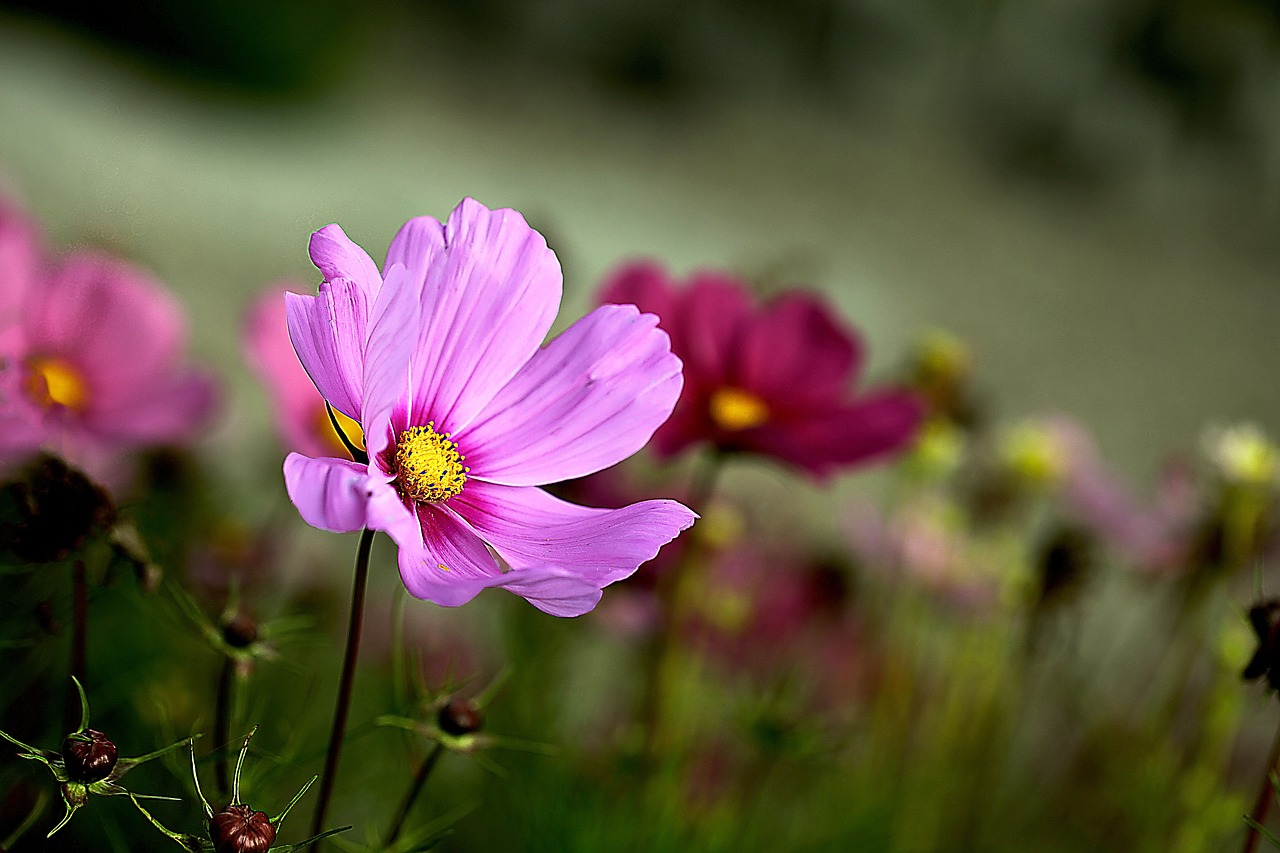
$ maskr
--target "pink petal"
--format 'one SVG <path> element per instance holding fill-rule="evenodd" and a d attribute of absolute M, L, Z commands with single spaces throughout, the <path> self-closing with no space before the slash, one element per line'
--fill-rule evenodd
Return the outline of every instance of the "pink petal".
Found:
<path fill-rule="evenodd" d="M 317 297 L 285 293 L 289 336 L 299 360 L 319 392 L 334 408 L 357 420 L 361 417 L 363 363 L 370 304 L 364 287 L 348 281 L 322 282 Z"/>
<path fill-rule="evenodd" d="M 328 456 L 338 448 L 328 436 L 323 400 L 303 369 L 288 337 L 284 285 L 276 285 L 263 292 L 251 304 L 245 315 L 242 337 L 246 358 L 262 382 L 269 397 L 279 432 L 288 449 L 313 457 Z"/>
<path fill-rule="evenodd" d="M 672 335 L 673 349 L 684 363 L 687 381 L 705 386 L 722 385 L 735 368 L 737 341 L 751 315 L 753 300 L 743 284 L 732 278 L 714 272 L 703 272 L 694 276 L 673 316 L 664 319 L 663 327 Z"/>
<path fill-rule="evenodd" d="M 602 597 L 602 590 L 597 586 L 575 575 L 553 568 L 513 570 L 502 576 L 501 587 L 524 598 L 540 610 L 556 617 L 573 617 L 582 615 L 594 609 Z"/>
<path fill-rule="evenodd" d="M 511 485 L 535 485 L 584 476 L 614 464 L 640 450 L 671 412 L 682 386 L 680 360 L 670 353 L 668 336 L 656 327 L 657 318 L 628 305 L 606 305 L 585 316 L 535 355 L 495 398 L 476 422 L 455 436 L 475 477 Z"/>
<path fill-rule="evenodd" d="M 332 282 L 343 281 L 357 285 L 364 290 L 371 304 L 377 296 L 382 284 L 382 278 L 375 263 L 362 248 L 350 240 L 338 225 L 331 224 L 315 232 L 309 241 L 309 252 L 312 262 L 322 273 L 326 281 Z"/>
<path fill-rule="evenodd" d="M 658 263 L 647 261 L 638 261 L 622 265 L 609 274 L 601 288 L 598 301 L 603 304 L 634 304 L 643 312 L 656 315 L 661 319 L 670 318 L 679 296 L 666 273 Z"/>
<path fill-rule="evenodd" d="M 391 489 L 370 477 L 366 467 L 350 461 L 326 457 L 314 459 L 291 452 L 284 461 L 284 474 L 288 495 L 305 521 L 315 527 L 332 532 L 350 532 L 369 526 L 368 507 L 376 485 L 387 491 Z"/>
<path fill-rule="evenodd" d="M 187 374 L 158 378 L 151 387 L 134 389 L 131 394 L 121 396 L 94 407 L 86 416 L 85 422 L 96 435 L 118 442 L 141 445 L 151 445 L 187 441 L 207 422 L 218 404 L 218 383 L 212 374 L 190 370 Z"/>
<path fill-rule="evenodd" d="M 756 449 L 806 469 L 818 477 L 826 476 L 838 468 L 865 461 L 904 448 L 914 437 L 924 412 L 922 402 L 912 394 L 899 391 L 884 391 L 864 397 L 854 404 L 834 409 L 815 418 L 766 425 L 742 435 Z"/>
<path fill-rule="evenodd" d="M 603 586 L 629 576 L 642 563 L 656 556 L 660 548 L 690 526 L 697 516 L 679 503 L 667 500 L 646 501 L 614 510 L 581 507 L 561 500 L 538 488 L 505 486 L 470 480 L 461 494 L 450 501 L 449 505 L 516 570 L 555 565 L 593 584 Z"/>
<path fill-rule="evenodd" d="M 803 405 L 822 404 L 839 400 L 861 362 L 862 346 L 855 333 L 840 326 L 831 311 L 820 301 L 803 292 L 793 292 L 779 297 L 762 308 L 747 322 L 737 347 L 738 359 L 734 372 L 733 384 L 756 393 L 766 400 Z"/>
<path fill-rule="evenodd" d="M 362 382 L 365 395 L 360 420 L 366 431 L 366 448 L 371 458 L 377 458 L 391 443 L 392 437 L 407 425 L 406 414 L 412 391 L 410 383 L 415 360 L 420 357 L 415 350 L 416 332 L 421 325 L 421 294 L 402 265 L 395 263 L 389 266 L 382 290 L 373 308 L 363 367 Z"/>
<path fill-rule="evenodd" d="M 20 208 L 0 196 L 0 342 L 13 331 L 26 311 L 25 303 L 34 287 L 41 269 L 42 240 L 39 227 Z"/>
<path fill-rule="evenodd" d="M 428 507 L 418 507 L 416 513 L 420 528 L 417 540 L 398 538 L 400 575 L 407 590 L 415 597 L 432 601 L 443 606 L 456 606 L 466 603 L 484 588 L 500 583 L 502 578 L 496 562 L 477 534 L 463 521 L 451 513 Z"/>
<path fill-rule="evenodd" d="M 432 421 L 445 432 L 458 432 L 475 418 L 538 349 L 553 322 L 561 297 L 561 273 L 558 261 L 539 233 L 530 228 L 519 213 L 511 210 L 492 211 L 467 198 L 453 212 L 441 235 L 438 223 L 428 218 L 409 221 L 396 237 L 388 253 L 388 263 L 404 263 L 423 300 L 423 320 L 415 351 L 430 355 L 415 365 L 413 423 Z"/>
<path fill-rule="evenodd" d="M 26 344 L 30 355 L 46 355 L 66 359 L 83 373 L 92 406 L 146 393 L 157 380 L 170 375 L 181 358 L 187 336 L 183 310 L 175 298 L 146 273 L 94 252 L 85 251 L 74 254 L 31 293 L 25 305 Z"/>

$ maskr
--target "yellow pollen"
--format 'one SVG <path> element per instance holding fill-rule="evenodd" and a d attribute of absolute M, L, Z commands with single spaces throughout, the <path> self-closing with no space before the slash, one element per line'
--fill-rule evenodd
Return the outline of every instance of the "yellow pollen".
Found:
<path fill-rule="evenodd" d="M 398 439 L 395 456 L 398 486 L 402 494 L 417 503 L 433 503 L 445 501 L 461 493 L 469 469 L 462 464 L 465 457 L 458 452 L 456 443 L 449 440 L 449 434 L 436 433 L 433 421 L 425 426 L 413 426 L 401 433 Z"/>
<path fill-rule="evenodd" d="M 80 371 L 63 359 L 52 357 L 34 357 L 27 361 L 28 374 L 26 378 L 26 390 L 32 400 L 46 409 L 50 409 L 56 406 L 79 411 L 86 407 L 88 395 L 86 385 Z"/>
<path fill-rule="evenodd" d="M 347 448 L 339 436 L 334 430 L 330 420 L 325 405 L 321 403 L 315 419 L 316 434 L 320 436 L 335 450 L 345 454 Z M 338 425 L 351 443 L 358 448 L 365 449 L 364 436 L 360 423 L 334 408 L 333 413 Z"/>
<path fill-rule="evenodd" d="M 749 392 L 726 386 L 714 392 L 710 400 L 710 413 L 717 426 L 728 431 L 738 431 L 753 428 L 765 423 L 768 417 L 767 405 L 757 396 Z"/>

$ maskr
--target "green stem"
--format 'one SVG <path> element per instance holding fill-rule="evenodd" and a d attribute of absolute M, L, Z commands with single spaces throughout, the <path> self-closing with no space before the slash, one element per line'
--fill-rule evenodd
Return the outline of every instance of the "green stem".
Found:
<path fill-rule="evenodd" d="M 434 767 L 444 751 L 444 745 L 437 742 L 421 764 L 407 793 L 399 808 L 386 839 L 385 846 L 390 847 L 399 836 L 406 820 Z"/>
<path fill-rule="evenodd" d="M 660 608 L 660 623 L 652 645 L 642 696 L 641 719 L 644 735 L 644 756 L 646 766 L 652 768 L 664 743 L 665 734 L 663 725 L 666 708 L 666 689 L 678 659 L 677 632 L 683 620 L 688 591 L 696 564 L 702 556 L 695 539 L 686 539 L 681 554 L 666 575 L 659 579 L 657 590 Z M 713 451 L 697 474 L 690 491 L 690 507 L 701 514 L 712 497 L 725 457 L 721 452 Z"/>
<path fill-rule="evenodd" d="M 346 648 L 339 688 L 337 695 L 325 765 L 312 826 L 312 835 L 320 833 L 325 820 L 338 768 L 342 745 L 344 739 L 362 627 L 370 554 L 374 531 L 366 529 L 361 532 L 357 553 Z"/>
<path fill-rule="evenodd" d="M 230 796 L 230 779 L 228 770 L 229 756 L 227 751 L 230 738 L 232 697 L 235 684 L 235 663 L 229 655 L 224 655 L 219 674 L 216 697 L 213 747 L 219 752 L 215 767 L 215 774 L 219 792 L 225 801 Z"/>
<path fill-rule="evenodd" d="M 1280 772 L 1280 767 L 1276 766 L 1280 759 L 1280 729 L 1278 729 L 1271 748 L 1266 766 L 1264 770 L 1262 780 L 1250 817 L 1257 826 L 1264 825 L 1273 793 L 1271 778 L 1273 772 Z M 1260 842 L 1261 834 L 1251 823 L 1244 842 L 1243 853 L 1255 853 Z"/>
<path fill-rule="evenodd" d="M 87 632 L 88 592 L 86 564 L 82 558 L 77 558 L 73 565 L 72 577 L 73 585 L 73 614 L 72 643 L 70 659 L 70 674 L 82 684 L 86 683 L 87 655 Z M 64 730 L 68 732 L 73 731 L 80 714 L 80 704 L 78 694 L 74 687 L 70 687 L 66 698 L 64 720 Z"/>

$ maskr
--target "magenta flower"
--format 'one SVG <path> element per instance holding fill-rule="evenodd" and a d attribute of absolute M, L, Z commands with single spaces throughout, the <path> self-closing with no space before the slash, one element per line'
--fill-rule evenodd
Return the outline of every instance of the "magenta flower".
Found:
<path fill-rule="evenodd" d="M 821 478 L 846 467 L 899 450 L 912 441 L 923 412 L 919 400 L 902 390 L 881 390 L 853 399 L 848 388 L 859 372 L 863 359 L 861 340 L 841 326 L 824 304 L 809 294 L 794 290 L 757 307 L 745 285 L 721 273 L 697 273 L 681 291 L 658 265 L 642 262 L 621 267 L 609 277 L 600 295 L 603 303 L 631 303 L 662 318 L 662 327 L 671 335 L 672 349 L 684 361 L 686 385 L 673 416 L 655 435 L 655 446 L 662 455 L 672 455 L 697 442 L 708 442 L 723 452 L 752 452 L 777 458 Z"/>
<path fill-rule="evenodd" d="M 84 250 L 74 252 L 52 268 L 44 268 L 36 229 L 19 214 L 0 209 L 0 389 L 0 465 L 24 458 L 42 446 L 56 451 L 100 475 L 121 451 L 185 441 L 205 422 L 216 400 L 213 379 L 184 365 L 186 330 L 182 309 L 175 299 L 144 272 L 100 253 Z"/>
<path fill-rule="evenodd" d="M 264 384 L 270 397 L 278 430 L 287 449 L 315 457 L 345 453 L 345 448 L 331 424 L 324 401 L 299 361 L 289 338 L 284 295 L 287 291 L 286 286 L 278 285 L 267 290 L 254 300 L 246 314 L 243 335 L 244 349 L 249 362 Z M 335 410 L 339 425 L 355 444 L 362 446 L 363 440 L 358 423 Z"/>
<path fill-rule="evenodd" d="M 542 238 L 513 210 L 492 211 L 467 198 L 443 224 L 427 216 L 408 221 L 391 242 L 383 276 L 366 253 L 333 224 L 312 235 L 310 256 L 325 278 L 317 296 L 286 295 L 290 336 L 301 362 L 327 402 L 362 425 L 368 462 L 290 454 L 283 466 L 289 495 L 308 524 L 337 533 L 372 528 L 388 533 L 398 546 L 400 574 L 410 594 L 448 606 L 463 604 L 485 587 L 503 587 L 554 615 L 577 615 L 594 608 L 604 586 L 626 577 L 695 520 L 693 512 L 671 500 L 646 501 L 614 510 L 582 507 L 559 500 L 537 486 L 600 471 L 639 450 L 672 410 L 682 385 L 680 366 L 654 316 L 641 314 L 634 306 L 605 306 L 584 317 L 545 347 L 539 348 L 554 319 L 562 291 L 559 263 Z"/>

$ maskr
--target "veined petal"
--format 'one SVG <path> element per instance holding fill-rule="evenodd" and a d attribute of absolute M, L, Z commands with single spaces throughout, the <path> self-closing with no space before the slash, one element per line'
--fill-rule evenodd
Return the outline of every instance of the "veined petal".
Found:
<path fill-rule="evenodd" d="M 916 395 L 901 391 L 881 391 L 812 418 L 769 425 L 750 433 L 750 441 L 759 450 L 806 469 L 818 477 L 826 476 L 835 469 L 891 452 L 904 446 L 914 438 L 924 410 Z"/>
<path fill-rule="evenodd" d="M 502 576 L 496 562 L 477 534 L 464 521 L 453 514 L 436 508 L 418 506 L 416 513 L 420 534 L 416 539 L 398 540 L 400 573 L 407 590 L 416 597 L 432 601 L 443 606 L 455 606 L 466 603 L 482 589 L 500 583 Z"/>
<path fill-rule="evenodd" d="M 350 461 L 333 458 L 309 458 L 297 453 L 290 453 L 284 462 L 284 474 L 288 495 L 305 521 L 315 527 L 333 532 L 350 532 L 368 526 L 368 507 L 372 489 L 367 467 Z"/>
<path fill-rule="evenodd" d="M 473 480 L 448 504 L 516 570 L 554 565 L 595 585 L 603 586 L 631 575 L 639 565 L 657 555 L 659 548 L 690 526 L 698 516 L 677 502 L 668 500 L 645 501 L 614 510 L 582 507 L 561 500 L 538 488 L 505 486 Z"/>
<path fill-rule="evenodd" d="M 535 355 L 497 395 L 476 422 L 455 436 L 466 455 L 474 477 L 515 486 L 534 485 L 583 476 L 617 463 L 641 449 L 670 414 L 682 389 L 681 362 L 670 351 L 668 336 L 657 327 L 658 317 L 640 313 L 633 305 L 606 305 L 585 316 Z"/>
<path fill-rule="evenodd" d="M 336 409 L 357 421 L 361 416 L 365 342 L 369 316 L 368 295 L 363 286 L 344 280 L 322 283 L 317 297 L 285 293 L 289 337 L 301 363 L 320 394 Z"/>
<path fill-rule="evenodd" d="M 439 430 L 456 433 L 472 421 L 538 349 L 554 320 L 561 296 L 560 264 L 540 234 L 528 226 L 520 214 L 511 210 L 491 211 L 472 199 L 465 199 L 453 212 L 443 230 L 429 217 L 409 221 L 396 236 L 388 253 L 388 264 L 401 263 L 407 267 L 411 284 L 421 292 L 423 310 L 415 352 L 428 355 L 414 365 L 412 423 L 434 422 Z"/>
<path fill-rule="evenodd" d="M 312 262 L 322 273 L 326 281 L 333 282 L 341 280 L 355 284 L 364 289 L 371 305 L 377 296 L 382 285 L 382 278 L 375 263 L 363 249 L 348 238 L 339 225 L 331 224 L 313 233 L 309 243 L 309 252 Z"/>
<path fill-rule="evenodd" d="M 420 293 L 413 285 L 404 266 L 396 263 L 389 266 L 382 291 L 373 307 L 363 365 L 362 382 L 364 393 L 363 410 L 359 416 L 365 431 L 366 448 L 371 459 L 381 454 L 390 445 L 393 415 L 398 413 L 403 422 L 412 390 L 410 385 L 414 360 L 430 356 L 415 352 L 416 332 L 421 322 L 421 306 Z M 403 429 L 406 423 L 394 423 L 395 431 Z"/>
<path fill-rule="evenodd" d="M 563 569 L 549 568 L 514 570 L 502 576 L 501 588 L 520 596 L 542 611 L 557 617 L 575 617 L 591 611 L 602 598 L 601 588 Z"/>

